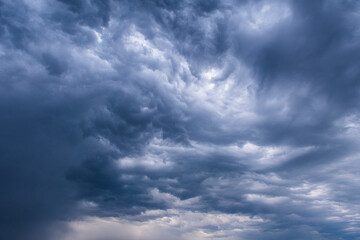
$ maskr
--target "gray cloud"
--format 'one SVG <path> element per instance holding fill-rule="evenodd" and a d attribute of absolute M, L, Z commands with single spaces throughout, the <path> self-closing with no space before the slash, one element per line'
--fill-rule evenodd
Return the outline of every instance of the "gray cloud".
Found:
<path fill-rule="evenodd" d="M 359 86 L 358 81 L 358 4 L 354 1 L 113 1 L 38 1 L 19 0 L 0 3 L 0 182 L 0 237 L 6 239 L 136 239 L 140 236 L 147 239 L 359 239 L 358 149 L 360 129 L 358 107 Z"/>

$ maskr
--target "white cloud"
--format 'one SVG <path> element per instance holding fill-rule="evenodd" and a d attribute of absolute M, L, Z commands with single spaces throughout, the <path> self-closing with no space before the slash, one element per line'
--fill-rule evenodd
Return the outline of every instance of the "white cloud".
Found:
<path fill-rule="evenodd" d="M 162 210 L 151 211 L 147 211 L 140 215 L 142 218 L 149 217 L 150 219 L 143 221 L 133 220 L 137 217 L 123 218 L 109 218 L 89 217 L 82 220 L 69 222 L 68 225 L 70 229 L 69 233 L 60 240 L 87 240 L 110 239 L 120 239 L 135 240 L 139 239 L 156 240 L 167 239 L 190 240 L 197 239 L 202 240 L 209 239 L 237 239 L 242 233 L 246 233 L 256 231 L 267 221 L 258 217 L 251 217 L 246 215 L 242 215 L 218 213 L 205 213 L 189 211 L 184 211 L 171 209 L 166 211 Z"/>
<path fill-rule="evenodd" d="M 268 30 L 280 23 L 284 22 L 292 15 L 290 7 L 286 5 L 283 1 L 273 1 L 270 3 L 267 1 L 260 1 L 255 3 L 250 2 L 244 7 L 240 8 L 235 17 L 236 21 L 240 22 L 240 26 L 241 26 L 246 30 L 257 33 L 263 31 Z"/>

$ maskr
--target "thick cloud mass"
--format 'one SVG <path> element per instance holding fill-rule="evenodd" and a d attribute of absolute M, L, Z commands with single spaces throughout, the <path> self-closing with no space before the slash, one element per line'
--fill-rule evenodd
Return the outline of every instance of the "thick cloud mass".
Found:
<path fill-rule="evenodd" d="M 0 239 L 17 240 L 83 240 L 240 239 L 360 239 L 360 164 L 360 115 L 359 111 L 360 81 L 360 5 L 358 1 L 344 0 L 315 1 L 267 0 L 198 0 L 194 1 L 156 0 L 1 0 L 0 8 Z"/>

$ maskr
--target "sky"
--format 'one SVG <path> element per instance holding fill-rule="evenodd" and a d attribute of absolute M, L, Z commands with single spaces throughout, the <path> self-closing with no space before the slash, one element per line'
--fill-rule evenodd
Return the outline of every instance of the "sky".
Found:
<path fill-rule="evenodd" d="M 354 0 L 66 0 L 0 0 L 0 239 L 17 240 L 249 240 L 257 239 L 270 240 L 360 240 L 360 98 L 360 2 Z"/>

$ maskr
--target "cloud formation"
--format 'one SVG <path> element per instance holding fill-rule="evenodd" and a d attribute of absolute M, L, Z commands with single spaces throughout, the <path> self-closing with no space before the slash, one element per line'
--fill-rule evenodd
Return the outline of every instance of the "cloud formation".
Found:
<path fill-rule="evenodd" d="M 231 0 L 226 1 L 208 0 L 187 1 L 157 0 L 148 1 L 110 0 L 99 1 L 91 0 L 3 0 L 0 4 L 0 238 L 19 240 L 47 239 L 51 240 L 196 239 L 360 239 L 358 172 L 360 124 L 359 106 L 359 17 L 360 5 L 356 1 L 344 0 L 335 1 Z"/>

